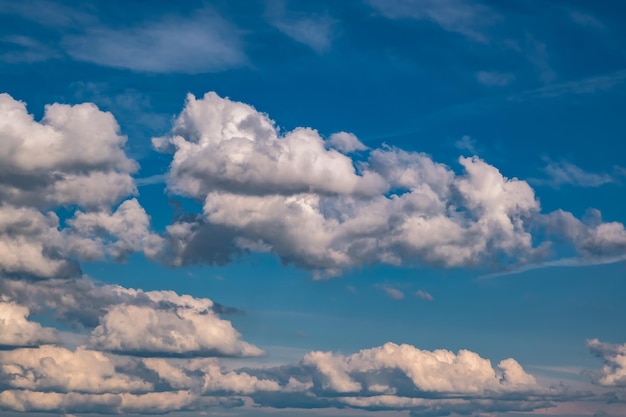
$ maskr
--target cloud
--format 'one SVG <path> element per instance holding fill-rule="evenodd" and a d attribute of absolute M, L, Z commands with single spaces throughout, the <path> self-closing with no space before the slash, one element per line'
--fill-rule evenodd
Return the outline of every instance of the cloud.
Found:
<path fill-rule="evenodd" d="M 49 328 L 44 328 L 38 323 L 27 320 L 30 313 L 29 308 L 17 304 L 13 302 L 8 302 L 0 301 L 0 346 L 9 347 L 24 347 L 35 346 L 41 344 L 54 343 L 58 341 L 56 330 Z"/>
<path fill-rule="evenodd" d="M 85 349 L 80 347 L 73 351 L 60 347 L 47 345 L 36 348 L 29 348 L 6 351 L 0 351 L 0 362 L 2 366 L 0 373 L 1 380 L 11 388 L 34 391 L 74 392 L 89 393 L 148 392 L 153 389 L 153 385 L 142 380 L 116 371 L 116 365 L 112 359 L 100 352 Z"/>
<path fill-rule="evenodd" d="M 265 354 L 261 349 L 240 340 L 240 335 L 232 326 L 230 322 L 221 319 L 209 310 L 179 307 L 172 311 L 157 309 L 146 306 L 134 306 L 118 305 L 110 308 L 100 320 L 100 324 L 92 331 L 88 344 L 96 349 L 143 356 L 258 356 Z"/>
<path fill-rule="evenodd" d="M 135 198 L 127 199 L 138 191 L 131 175 L 138 169 L 138 164 L 127 156 L 124 149 L 127 138 L 120 134 L 118 124 L 111 113 L 101 111 L 91 102 L 71 106 L 56 103 L 46 106 L 43 118 L 38 122 L 27 112 L 25 104 L 6 94 L 0 94 L 0 140 L 4 144 L 0 151 L 0 272 L 14 276 L 46 278 L 80 276 L 79 260 L 94 260 L 108 257 L 120 260 L 135 252 L 143 252 L 149 256 L 157 256 L 163 245 L 162 239 L 151 232 L 149 216 Z M 64 207 L 63 219 L 54 211 Z"/>
<path fill-rule="evenodd" d="M 399 289 L 388 286 L 381 286 L 381 289 L 385 292 L 388 297 L 395 300 L 399 300 L 404 299 L 404 293 L 400 290 Z"/>
<path fill-rule="evenodd" d="M 572 213 L 561 210 L 557 210 L 542 217 L 546 231 L 563 240 L 572 244 L 579 253 L 589 260 L 610 258 L 623 256 L 626 249 L 626 231 L 623 224 L 618 222 L 603 222 L 599 210 L 589 210 L 584 222 L 574 217 Z"/>
<path fill-rule="evenodd" d="M 458 140 L 454 144 L 456 148 L 462 151 L 468 151 L 476 156 L 478 153 L 476 149 L 476 140 L 467 135 L 464 135 Z"/>
<path fill-rule="evenodd" d="M 429 293 L 423 290 L 419 290 L 416 292 L 416 296 L 421 299 L 425 301 L 432 301 L 434 300 L 433 296 Z"/>
<path fill-rule="evenodd" d="M 171 263 L 175 265 L 203 261 L 215 263 L 214 250 L 203 250 L 199 233 L 207 227 L 219 227 L 226 247 L 231 247 L 219 259 L 226 262 L 237 250 L 275 252 L 283 261 L 316 271 L 322 276 L 336 275 L 344 269 L 373 262 L 396 264 L 422 263 L 449 267 L 468 266 L 513 256 L 519 261 L 535 255 L 529 228 L 532 215 L 540 210 L 531 187 L 524 181 L 506 178 L 494 167 L 477 158 L 459 158 L 464 174 L 458 175 L 447 166 L 435 162 L 427 155 L 389 147 L 369 150 L 367 160 L 355 160 L 330 148 L 337 139 L 332 136 L 325 142 L 314 129 L 300 128 L 280 134 L 273 121 L 249 106 L 208 93 L 202 98 L 188 97 L 186 105 L 169 135 L 152 139 L 156 149 L 175 153 L 167 178 L 168 190 L 172 193 L 204 201 L 202 218 L 173 223 L 166 234 Z M 192 255 L 186 254 L 189 242 L 198 240 Z"/>
<path fill-rule="evenodd" d="M 476 73 L 476 78 L 480 83 L 490 87 L 503 87 L 508 85 L 515 80 L 515 74 L 496 72 L 498 71 L 480 71 Z"/>
<path fill-rule="evenodd" d="M 144 72 L 165 73 L 198 73 L 219 71 L 244 65 L 246 60 L 239 37 L 238 30 L 214 12 L 206 9 L 197 11 L 189 18 L 170 16 L 159 21 L 145 22 L 134 27 L 118 28 L 95 25 L 86 29 L 85 33 L 67 36 L 62 40 L 62 45 L 70 56 L 75 59 L 106 66 Z"/>
<path fill-rule="evenodd" d="M 119 352 L 135 356 L 167 357 L 220 356 L 259 356 L 266 353 L 257 347 L 241 340 L 241 335 L 235 330 L 230 322 L 219 317 L 218 311 L 228 310 L 206 298 L 198 298 L 187 295 L 180 295 L 172 291 L 145 291 L 126 288 L 116 285 L 98 285 L 84 276 L 80 279 L 62 280 L 28 281 L 4 279 L 0 281 L 0 290 L 7 297 L 27 307 L 22 307 L 21 313 L 26 314 L 30 308 L 38 312 L 52 311 L 57 319 L 87 328 L 90 332 L 87 344 L 90 349 Z"/>
<path fill-rule="evenodd" d="M 46 106 L 43 119 L 38 123 L 27 111 L 24 103 L 17 101 L 7 94 L 0 94 L 0 139 L 3 145 L 0 151 L 0 198 L 5 202 L 11 202 L 15 205 L 31 205 L 37 207 L 46 207 L 75 204 L 89 208 L 107 207 L 136 192 L 131 175 L 137 170 L 137 164 L 126 156 L 123 148 L 127 138 L 119 134 L 119 127 L 112 114 L 101 111 L 93 104 L 87 103 L 72 106 L 56 104 Z M 79 149 L 81 152 L 68 152 L 69 149 Z"/>
<path fill-rule="evenodd" d="M 270 24 L 295 41 L 309 47 L 318 53 L 324 53 L 331 49 L 331 44 L 337 21 L 329 16 L 310 13 L 297 13 L 286 10 L 284 3 L 279 1 L 268 3 L 267 18 Z"/>
<path fill-rule="evenodd" d="M 333 134 L 329 137 L 327 141 L 328 145 L 338 150 L 343 153 L 349 153 L 357 151 L 363 151 L 369 148 L 359 141 L 357 137 L 353 134 L 345 132 L 339 132 Z"/>
<path fill-rule="evenodd" d="M 595 17 L 587 13 L 582 12 L 578 10 L 572 10 L 569 12 L 569 16 L 572 21 L 573 22 L 582 27 L 596 29 L 605 29 L 605 25 L 599 20 Z"/>
<path fill-rule="evenodd" d="M 500 18 L 493 10 L 482 4 L 460 0 L 368 0 L 369 4 L 385 17 L 391 19 L 404 19 L 429 20 L 437 24 L 446 31 L 459 33 L 475 41 L 484 42 L 489 40 L 485 30 Z"/>
<path fill-rule="evenodd" d="M 601 359 L 605 364 L 601 370 L 596 373 L 592 373 L 592 381 L 597 384 L 606 387 L 626 387 L 626 344 L 622 345 L 604 343 L 596 339 L 587 340 L 587 346 L 593 354 Z"/>
<path fill-rule="evenodd" d="M 622 85 L 626 79 L 626 70 L 620 70 L 615 72 L 565 82 L 556 84 L 552 84 L 536 89 L 523 92 L 510 97 L 509 100 L 543 99 L 560 97 L 566 95 L 596 94 L 610 91 L 615 88 Z"/>
<path fill-rule="evenodd" d="M 587 172 L 572 163 L 565 161 L 557 162 L 549 161 L 544 170 L 548 177 L 546 180 L 534 179 L 533 182 L 539 184 L 545 184 L 554 187 L 558 187 L 562 185 L 571 185 L 583 187 L 598 187 L 602 185 L 614 182 L 613 176 L 607 174 L 603 174 Z"/>

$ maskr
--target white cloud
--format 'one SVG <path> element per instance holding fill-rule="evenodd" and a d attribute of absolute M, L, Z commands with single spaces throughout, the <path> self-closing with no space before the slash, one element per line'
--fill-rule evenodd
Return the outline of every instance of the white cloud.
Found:
<path fill-rule="evenodd" d="M 268 9 L 266 13 L 269 23 L 275 27 L 280 31 L 297 42 L 308 46 L 319 54 L 330 50 L 335 27 L 338 22 L 326 14 L 321 15 L 312 13 L 297 13 L 286 10 L 284 3 L 279 1 L 267 2 Z"/>
<path fill-rule="evenodd" d="M 457 140 L 454 144 L 456 148 L 462 151 L 468 151 L 474 155 L 477 155 L 478 153 L 476 146 L 476 140 L 467 135 L 465 135 L 460 138 L 462 139 Z"/>
<path fill-rule="evenodd" d="M 6 351 L 0 351 L 0 379 L 11 388 L 35 391 L 46 391 L 94 393 L 147 392 L 153 390 L 153 385 L 140 379 L 116 371 L 116 365 L 112 359 L 100 352 L 79 348 L 73 351 L 60 347 L 46 345 L 36 348 L 25 348 Z"/>
<path fill-rule="evenodd" d="M 304 357 L 303 364 L 313 366 L 324 376 L 324 383 L 337 392 L 356 392 L 367 391 L 368 385 L 381 384 L 384 379 L 391 392 L 403 390 L 400 378 L 393 380 L 385 372 L 398 371 L 413 383 L 413 392 L 434 392 L 454 394 L 483 395 L 488 393 L 529 392 L 540 390 L 539 386 L 531 375 L 527 374 L 514 359 L 502 360 L 498 365 L 499 371 L 495 370 L 489 361 L 470 351 L 462 350 L 456 354 L 446 350 L 424 351 L 407 344 L 399 345 L 387 342 L 384 346 L 363 350 L 347 357 L 321 352 L 313 352 Z"/>
<path fill-rule="evenodd" d="M 587 340 L 587 345 L 593 354 L 602 359 L 605 364 L 600 371 L 592 375 L 593 382 L 599 385 L 607 387 L 626 387 L 626 344 L 620 345 L 604 343 L 596 339 Z"/>
<path fill-rule="evenodd" d="M 399 289 L 388 286 L 381 286 L 382 289 L 390 299 L 400 300 L 404 298 L 404 293 L 400 290 Z"/>
<path fill-rule="evenodd" d="M 47 105 L 42 122 L 33 121 L 33 116 L 27 113 L 24 103 L 15 100 L 7 94 L 0 94 L 0 139 L 4 145 L 0 149 L 0 195 L 4 201 L 9 201 L 15 204 L 26 204 L 40 207 L 77 204 L 88 208 L 109 206 L 137 191 L 130 175 L 137 170 L 137 164 L 127 157 L 123 149 L 127 137 L 119 135 L 119 127 L 111 113 L 100 111 L 95 105 L 88 103 L 71 106 L 59 104 Z"/>
<path fill-rule="evenodd" d="M 626 250 L 626 231 L 623 224 L 618 222 L 603 222 L 599 210 L 590 210 L 584 222 L 574 217 L 572 213 L 561 210 L 557 210 L 541 218 L 548 232 L 560 239 L 571 243 L 578 252 L 590 261 L 618 256 L 622 256 Z"/>
<path fill-rule="evenodd" d="M 358 175 L 350 158 L 332 149 L 326 149 L 324 141 L 314 129 L 299 128 L 280 137 L 274 122 L 248 105 L 222 98 L 213 93 L 207 93 L 200 100 L 189 94 L 184 110 L 177 119 L 170 135 L 166 137 L 153 139 L 156 149 L 164 149 L 170 143 L 176 150 L 169 172 L 168 187 L 173 192 L 196 198 L 204 198 L 210 190 L 226 189 L 232 192 L 238 190 L 253 194 L 276 193 L 280 194 L 313 191 L 323 193 L 372 195 L 384 189 L 385 185 L 380 177 L 371 173 Z"/>
<path fill-rule="evenodd" d="M 2 301 L 2 297 L 0 297 L 0 346 L 17 347 L 26 347 L 49 343 L 54 343 L 58 341 L 57 332 L 51 328 L 44 328 L 38 323 L 27 320 L 30 313 L 29 308 L 17 304 L 13 302 Z"/>
<path fill-rule="evenodd" d="M 327 143 L 332 147 L 338 150 L 343 153 L 351 153 L 357 151 L 363 151 L 369 148 L 362 143 L 361 143 L 355 135 L 347 132 L 341 132 L 333 133 L 327 140 Z"/>
<path fill-rule="evenodd" d="M 548 179 L 533 179 L 532 182 L 536 184 L 543 184 L 555 187 L 559 187 L 563 185 L 570 185 L 582 187 L 598 187 L 602 185 L 614 182 L 614 178 L 610 174 L 594 173 L 588 172 L 574 164 L 566 161 L 557 162 L 549 161 L 547 165 L 543 170 L 547 175 Z"/>
<path fill-rule="evenodd" d="M 531 215 L 540 209 L 533 192 L 525 181 L 506 178 L 494 167 L 477 158 L 459 158 L 466 173 L 457 176 L 448 166 L 434 162 L 428 155 L 387 147 L 371 150 L 366 161 L 358 161 L 327 147 L 335 138 L 324 141 L 313 129 L 301 128 L 279 135 L 274 122 L 248 105 L 221 98 L 214 93 L 208 93 L 201 99 L 190 96 L 170 135 L 153 139 L 156 148 L 166 150 L 173 146 L 174 155 L 168 176 L 168 187 L 171 192 L 204 200 L 203 218 L 171 225 L 168 232 L 170 262 L 175 265 L 198 261 L 214 262 L 227 261 L 238 249 L 272 251 L 288 262 L 317 271 L 323 276 L 337 275 L 343 269 L 374 262 L 396 264 L 417 262 L 451 267 L 473 265 L 492 261 L 503 254 L 521 261 L 536 254 L 529 231 Z M 215 258 L 215 246 L 207 236 L 215 234 L 202 232 L 214 227 L 228 250 Z M 204 251 L 200 242 L 209 242 Z"/>
<path fill-rule="evenodd" d="M 368 3 L 382 15 L 390 19 L 404 19 L 429 20 L 437 24 L 447 31 L 459 33 L 473 40 L 483 42 L 489 40 L 485 30 L 500 17 L 486 6 L 482 4 L 463 0 L 368 0 Z"/>
<path fill-rule="evenodd" d="M 207 356 L 258 356 L 264 353 L 261 349 L 240 340 L 240 335 L 232 326 L 230 322 L 221 319 L 209 310 L 179 307 L 172 311 L 158 309 L 146 306 L 117 305 L 110 308 L 100 320 L 100 324 L 92 331 L 89 341 L 90 346 L 96 349 L 140 355 Z"/>
<path fill-rule="evenodd" d="M 515 80 L 515 74 L 496 72 L 498 71 L 479 71 L 476 75 L 477 80 L 482 84 L 492 87 L 502 87 L 508 85 Z"/>
<path fill-rule="evenodd" d="M 168 17 L 158 21 L 146 22 L 133 27 L 119 28 L 96 25 L 87 28 L 84 34 L 66 36 L 62 43 L 69 55 L 78 60 L 90 62 L 101 65 L 138 71 L 161 73 L 181 72 L 186 73 L 198 73 L 219 71 L 246 64 L 246 59 L 239 37 L 238 29 L 210 10 L 200 10 L 190 17 Z"/>
<path fill-rule="evenodd" d="M 429 293 L 423 290 L 419 290 L 416 292 L 416 296 L 421 299 L 425 301 L 432 301 L 434 300 L 433 296 Z"/>
<path fill-rule="evenodd" d="M 0 271 L 16 276 L 32 276 L 44 278 L 77 276 L 80 271 L 77 260 L 92 260 L 110 257 L 120 260 L 134 252 L 143 252 L 149 256 L 156 256 L 162 249 L 162 239 L 151 232 L 149 218 L 136 199 L 118 202 L 137 192 L 132 175 L 139 165 L 124 152 L 126 137 L 120 134 L 118 124 L 111 113 L 101 111 L 91 103 L 73 105 L 54 104 L 46 106 L 43 118 L 37 122 L 26 110 L 25 104 L 14 99 L 7 94 L 0 94 L 0 140 L 3 144 L 0 152 Z M 61 222 L 54 210 L 63 206 L 66 210 L 65 222 Z"/>

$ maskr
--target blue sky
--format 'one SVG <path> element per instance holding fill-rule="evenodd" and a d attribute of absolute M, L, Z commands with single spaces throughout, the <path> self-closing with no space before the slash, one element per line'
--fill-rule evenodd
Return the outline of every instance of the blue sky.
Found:
<path fill-rule="evenodd" d="M 626 303 L 625 126 L 622 106 L 626 93 L 626 5 L 612 1 L 507 2 L 458 0 L 224 1 L 153 2 L 0 0 L 0 135 L 0 409 L 8 415 L 70 415 L 371 416 L 583 416 L 626 415 Z"/>

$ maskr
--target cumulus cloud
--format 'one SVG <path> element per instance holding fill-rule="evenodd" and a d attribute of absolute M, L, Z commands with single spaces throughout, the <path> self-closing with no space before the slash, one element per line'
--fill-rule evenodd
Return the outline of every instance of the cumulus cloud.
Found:
<path fill-rule="evenodd" d="M 49 328 L 44 328 L 38 323 L 27 320 L 30 313 L 29 309 L 14 302 L 5 302 L 0 296 L 0 347 L 22 347 L 35 346 L 41 344 L 54 343 L 58 341 L 56 330 Z"/>
<path fill-rule="evenodd" d="M 119 135 L 119 127 L 112 114 L 101 111 L 93 104 L 87 103 L 72 106 L 57 104 L 47 105 L 43 119 L 38 123 L 27 111 L 24 103 L 17 101 L 7 94 L 0 94 L 0 140 L 4 144 L 0 150 L 0 198 L 16 205 L 26 205 L 36 207 L 50 207 L 75 204 L 89 208 L 108 207 L 136 191 L 131 175 L 137 170 L 137 164 L 127 157 L 123 149 L 127 137 Z"/>
<path fill-rule="evenodd" d="M 213 406 L 232 407 L 247 404 L 266 407 L 318 408 L 333 407 L 379 410 L 408 410 L 412 412 L 436 413 L 442 410 L 472 412 L 527 410 L 550 406 L 550 401 L 559 399 L 561 391 L 541 386 L 513 359 L 502 360 L 495 369 L 490 361 L 464 349 L 456 353 L 445 350 L 425 351 L 412 346 L 389 343 L 379 347 L 363 350 L 348 356 L 327 352 L 316 351 L 306 354 L 300 362 L 271 368 L 224 369 L 217 358 L 176 359 L 172 358 L 143 358 L 100 352 L 84 346 L 73 349 L 48 345 L 0 352 L 0 382 L 4 389 L 0 394 L 0 410 L 117 414 L 139 413 L 148 414 L 176 411 L 201 411 Z M 166 292 L 157 292 L 149 296 L 153 301 L 183 305 L 190 309 L 201 309 L 211 306 L 208 301 Z"/>
<path fill-rule="evenodd" d="M 0 372 L 0 377 L 3 383 L 14 389 L 21 389 L 33 391 L 46 391 L 92 393 L 145 392 L 152 390 L 153 385 L 142 380 L 116 371 L 116 365 L 113 360 L 100 352 L 79 348 L 73 351 L 60 347 L 47 345 L 36 348 L 26 348 L 0 352 L 0 362 L 2 366 Z"/>
<path fill-rule="evenodd" d="M 261 349 L 240 340 L 240 336 L 229 321 L 222 320 L 209 310 L 201 310 L 193 308 L 177 308 L 173 311 L 161 310 L 145 306 L 134 306 L 118 305 L 110 308 L 101 319 L 99 324 L 92 332 L 89 341 L 90 346 L 97 349 L 140 355 L 205 356 L 259 356 L 264 353 Z"/>
<path fill-rule="evenodd" d="M 349 153 L 357 151 L 363 151 L 369 148 L 362 143 L 361 143 L 355 135 L 347 132 L 338 132 L 333 134 L 329 137 L 327 141 L 328 145 L 338 150 L 343 153 Z"/>
<path fill-rule="evenodd" d="M 0 289 L 5 296 L 39 312 L 52 311 L 59 320 L 80 325 L 91 332 L 87 343 L 91 349 L 119 352 L 136 356 L 259 356 L 264 354 L 263 350 L 242 340 L 240 335 L 228 320 L 221 319 L 218 312 L 226 309 L 209 299 L 177 294 L 172 291 L 147 291 L 131 289 L 116 285 L 98 285 L 86 277 L 81 279 L 65 280 L 58 279 L 35 282 L 5 279 L 0 281 Z M 25 307 L 19 312 L 26 314 L 29 309 Z"/>
<path fill-rule="evenodd" d="M 605 364 L 599 372 L 591 374 L 593 382 L 604 387 L 626 387 L 626 344 L 622 345 L 604 343 L 596 339 L 587 340 L 587 346 L 593 354 L 601 359 Z"/>
<path fill-rule="evenodd" d="M 599 211 L 591 209 L 583 221 L 576 218 L 572 213 L 561 210 L 557 210 L 547 215 L 542 218 L 548 232 L 563 240 L 572 244 L 576 250 L 588 260 L 608 258 L 619 256 L 623 256 L 626 249 L 626 231 L 623 224 L 618 222 L 603 222 Z"/>
<path fill-rule="evenodd" d="M 124 149 L 126 137 L 120 134 L 118 125 L 112 114 L 100 110 L 91 103 L 73 105 L 53 104 L 46 106 L 43 118 L 38 122 L 27 112 L 25 104 L 16 100 L 7 94 L 0 94 L 0 141 L 4 144 L 0 150 L 0 260 L 0 272 L 13 276 L 48 278 L 77 276 L 81 273 L 78 261 L 99 259 L 109 257 L 120 261 L 133 252 L 143 252 L 148 256 L 157 256 L 163 245 L 161 238 L 151 232 L 149 217 L 136 199 L 123 200 L 137 192 L 132 175 L 138 168 L 138 164 L 127 156 Z M 55 211 L 62 207 L 66 210 L 62 221 Z"/>
<path fill-rule="evenodd" d="M 204 201 L 202 219 L 173 223 L 165 236 L 171 263 L 175 265 L 201 261 L 216 262 L 213 250 L 202 253 L 202 244 L 188 245 L 192 241 L 201 242 L 200 235 L 207 227 L 218 227 L 228 250 L 218 260 L 228 260 L 237 250 L 274 252 L 284 261 L 319 272 L 319 276 L 332 276 L 344 269 L 368 263 L 412 264 L 417 263 L 454 267 L 492 263 L 510 258 L 518 262 L 537 255 L 529 231 L 531 217 L 540 210 L 531 186 L 524 181 L 504 177 L 497 169 L 478 158 L 459 158 L 464 174 L 458 175 L 450 168 L 434 161 L 427 155 L 386 146 L 369 151 L 367 160 L 355 160 L 341 153 L 361 149 L 359 140 L 344 132 L 323 139 L 313 129 L 301 128 L 280 134 L 276 125 L 268 116 L 247 105 L 208 93 L 200 99 L 190 95 L 170 134 L 152 140 L 158 150 L 174 153 L 167 180 L 169 192 Z"/>

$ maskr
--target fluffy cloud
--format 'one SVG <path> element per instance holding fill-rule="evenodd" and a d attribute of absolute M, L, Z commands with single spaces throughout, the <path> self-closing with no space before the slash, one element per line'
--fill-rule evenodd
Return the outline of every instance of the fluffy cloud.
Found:
<path fill-rule="evenodd" d="M 542 215 L 534 191 L 526 181 L 506 177 L 495 167 L 477 157 L 459 159 L 460 173 L 424 154 L 385 146 L 369 150 L 353 135 L 343 132 L 337 133 L 324 140 L 314 129 L 300 128 L 281 133 L 273 120 L 248 105 L 208 93 L 199 99 L 190 94 L 169 135 L 153 139 L 154 148 L 174 155 L 166 180 L 170 192 L 203 201 L 203 215 L 175 222 L 166 229 L 161 259 L 175 266 L 193 263 L 224 263 L 247 251 L 272 252 L 288 263 L 314 271 L 317 278 L 339 275 L 343 270 L 372 263 L 413 265 L 420 264 L 448 267 L 486 266 L 497 269 L 518 268 L 525 264 L 545 261 L 550 244 L 532 236 L 532 230 L 552 232 L 556 240 L 566 240 L 587 257 L 611 256 L 623 249 L 625 237 L 622 224 L 598 222 L 588 225 L 562 211 Z M 347 155 L 356 150 L 367 151 L 356 159 Z"/>
<path fill-rule="evenodd" d="M 28 308 L 17 304 L 13 302 L 6 302 L 0 301 L 0 347 L 5 346 L 14 347 L 31 346 L 49 343 L 54 343 L 58 340 L 55 329 L 44 328 L 38 323 L 27 320 L 30 313 Z"/>
<path fill-rule="evenodd" d="M 92 260 L 107 257 L 122 259 L 130 253 L 143 251 L 149 256 L 156 256 L 162 245 L 161 239 L 150 231 L 149 217 L 136 199 L 119 202 L 137 191 L 131 174 L 139 168 L 136 162 L 126 156 L 124 148 L 127 138 L 119 133 L 119 126 L 111 113 L 100 111 L 94 104 L 86 103 L 72 106 L 56 104 L 46 106 L 43 118 L 37 122 L 26 110 L 25 104 L 14 99 L 7 94 L 0 94 L 0 140 L 3 144 L 0 150 L 0 256 L 0 272 L 14 276 L 46 278 L 78 276 L 80 270 L 77 261 L 85 259 Z M 62 221 L 54 211 L 64 206 L 67 217 Z"/>
<path fill-rule="evenodd" d="M 607 387 L 626 387 L 626 344 L 622 345 L 611 344 L 602 342 L 597 339 L 592 339 L 587 341 L 587 345 L 593 354 L 602 359 L 605 364 L 599 373 L 592 375 L 593 381 L 599 385 Z"/>
<path fill-rule="evenodd" d="M 409 345 L 388 343 L 381 347 L 363 350 L 347 357 L 323 352 L 312 352 L 303 359 L 303 365 L 312 366 L 322 375 L 322 387 L 343 393 L 380 392 L 384 386 L 386 393 L 394 393 L 408 389 L 402 383 L 403 377 L 394 377 L 394 372 L 398 371 L 413 384 L 408 391 L 476 395 L 485 395 L 489 393 L 536 391 L 539 387 L 533 377 L 525 372 L 514 359 L 505 359 L 498 364 L 499 373 L 492 367 L 491 362 L 470 351 L 462 350 L 457 354 L 446 350 L 424 351 Z"/>
<path fill-rule="evenodd" d="M 1 366 L 0 377 L 3 383 L 14 389 L 22 389 L 34 391 L 44 391 L 94 393 L 144 392 L 152 390 L 153 385 L 137 378 L 116 371 L 116 366 L 112 359 L 100 352 L 79 348 L 73 351 L 60 347 L 47 345 L 36 348 L 29 348 L 0 352 L 0 360 Z"/>
<path fill-rule="evenodd" d="M 0 150 L 0 198 L 4 201 L 10 201 L 15 205 L 27 205 L 40 207 L 77 204 L 86 207 L 107 207 L 136 191 L 131 174 L 137 170 L 137 164 L 126 156 L 123 149 L 127 137 L 119 135 L 119 127 L 111 113 L 100 111 L 95 105 L 88 103 L 71 106 L 56 104 L 46 106 L 44 117 L 40 122 L 35 121 L 32 115 L 28 114 L 24 103 L 17 101 L 7 94 L 0 94 L 0 140 L 3 144 Z"/>
<path fill-rule="evenodd" d="M 264 353 L 261 349 L 240 340 L 240 336 L 229 321 L 222 320 L 209 310 L 199 310 L 192 308 L 177 308 L 173 311 L 161 310 L 146 306 L 136 306 L 118 305 L 110 308 L 108 312 L 101 318 L 100 323 L 92 332 L 89 341 L 91 346 L 98 349 L 142 355 L 223 356 L 258 356 Z"/>
<path fill-rule="evenodd" d="M 542 218 L 548 232 L 552 233 L 556 238 L 571 243 L 579 253 L 588 259 L 623 256 L 626 249 L 626 231 L 623 224 L 618 222 L 602 222 L 601 213 L 597 210 L 589 210 L 585 219 L 582 221 L 574 217 L 572 213 L 561 210 L 557 210 Z"/>
<path fill-rule="evenodd" d="M 366 161 L 353 160 L 333 148 L 346 152 L 366 149 L 353 135 L 341 132 L 324 141 L 313 129 L 301 128 L 280 135 L 273 121 L 250 106 L 207 93 L 201 100 L 190 95 L 169 136 L 152 139 L 156 149 L 175 152 L 168 176 L 168 187 L 171 192 L 204 201 L 204 217 L 196 222 L 178 222 L 168 228 L 169 251 L 172 264 L 215 260 L 212 251 L 201 254 L 190 241 L 199 239 L 199 232 L 208 227 L 221 228 L 225 247 L 232 248 L 220 259 L 228 259 L 237 249 L 272 251 L 285 261 L 320 272 L 321 276 L 332 276 L 343 269 L 373 262 L 400 264 L 425 263 L 453 267 L 474 265 L 508 257 L 522 260 L 535 254 L 527 220 L 540 209 L 533 192 L 526 182 L 505 177 L 494 167 L 477 158 L 459 158 L 465 173 L 459 176 L 447 166 L 434 162 L 428 155 L 387 147 L 371 150 Z"/>
<path fill-rule="evenodd" d="M 95 412 L 105 414 L 150 413 L 165 413 L 171 411 L 200 411 L 212 406 L 241 406 L 246 403 L 255 406 L 305 408 L 335 407 L 380 410 L 407 410 L 420 415 L 434 415 L 445 410 L 462 413 L 495 411 L 530 410 L 549 406 L 563 394 L 559 391 L 542 387 L 512 359 L 501 361 L 496 371 L 489 361 L 472 352 L 462 350 L 457 354 L 444 350 L 424 351 L 411 346 L 388 343 L 383 346 L 364 350 L 348 356 L 316 351 L 308 354 L 298 363 L 272 368 L 224 370 L 216 358 L 192 359 L 136 358 L 107 354 L 80 347 L 73 350 L 51 346 L 0 352 L 0 382 L 7 388 L 0 393 L 0 409 L 21 411 L 74 412 Z"/>
<path fill-rule="evenodd" d="M 39 312 L 52 311 L 58 319 L 83 326 L 91 331 L 88 343 L 91 349 L 120 352 L 138 356 L 262 356 L 265 352 L 255 346 L 241 340 L 241 335 L 235 330 L 230 322 L 219 317 L 218 312 L 226 309 L 207 298 L 198 298 L 187 295 L 180 295 L 172 291 L 147 291 L 131 289 L 115 285 L 98 285 L 86 277 L 80 279 L 31 282 L 6 279 L 0 281 L 0 290 L 5 296 Z M 27 307 L 18 312 L 28 314 Z"/>
<path fill-rule="evenodd" d="M 204 199 L 211 190 L 224 190 L 261 195 L 270 193 L 289 194 L 313 191 L 325 194 L 354 194 L 372 195 L 384 190 L 385 184 L 379 176 L 370 174 L 358 175 L 351 159 L 333 149 L 326 149 L 324 141 L 314 129 L 300 128 L 279 137 L 275 123 L 263 114 L 246 104 L 222 98 L 211 92 L 199 99 L 189 94 L 184 110 L 177 119 L 170 136 L 152 139 L 156 148 L 161 150 L 174 146 L 175 152 L 168 179 L 168 186 L 171 191 L 187 196 Z"/>

